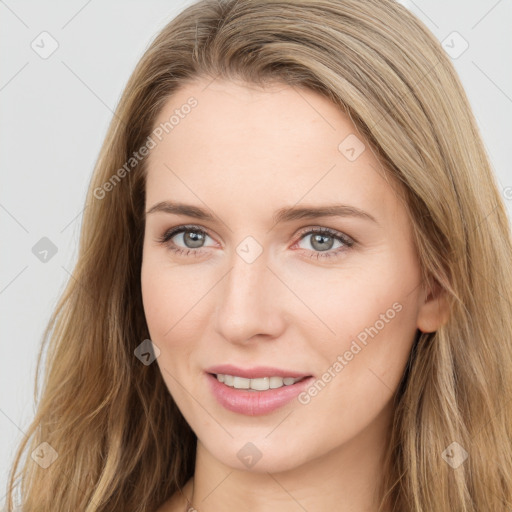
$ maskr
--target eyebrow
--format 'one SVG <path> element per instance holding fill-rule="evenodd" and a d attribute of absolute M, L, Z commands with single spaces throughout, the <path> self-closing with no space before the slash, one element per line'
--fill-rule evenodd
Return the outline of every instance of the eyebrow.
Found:
<path fill-rule="evenodd" d="M 276 211 L 273 217 L 274 224 L 289 222 L 302 219 L 312 219 L 322 217 L 354 217 L 372 221 L 378 224 L 377 220 L 368 212 L 352 206 L 340 204 L 333 204 L 322 206 L 300 207 L 295 206 L 282 208 Z M 146 213 L 147 215 L 157 212 L 162 212 L 170 214 L 189 216 L 201 220 L 215 221 L 215 217 L 208 211 L 196 206 L 167 201 L 161 201 L 150 208 Z"/>

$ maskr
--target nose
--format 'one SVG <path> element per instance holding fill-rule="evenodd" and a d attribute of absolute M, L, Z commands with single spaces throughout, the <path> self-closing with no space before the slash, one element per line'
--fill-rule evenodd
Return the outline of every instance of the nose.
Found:
<path fill-rule="evenodd" d="M 252 262 L 247 261 L 237 253 L 233 254 L 231 269 L 219 285 L 218 290 L 218 304 L 215 323 L 217 332 L 225 339 L 231 343 L 244 344 L 250 341 L 263 336 L 268 339 L 277 338 L 283 331 L 285 327 L 285 287 L 268 265 L 267 253 L 264 251 Z"/>

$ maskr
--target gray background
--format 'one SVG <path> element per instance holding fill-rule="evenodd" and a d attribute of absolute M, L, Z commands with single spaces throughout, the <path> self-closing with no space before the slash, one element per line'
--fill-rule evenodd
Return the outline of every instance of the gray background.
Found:
<path fill-rule="evenodd" d="M 21 439 L 34 413 L 33 395 L 36 359 L 44 327 L 73 269 L 86 188 L 112 113 L 131 72 L 156 33 L 191 1 L 171 0 L 131 1 L 61 0 L 49 2 L 0 0 L 0 105 L 2 120 L 0 127 L 0 164 L 2 184 L 0 191 L 0 228 L 3 251 L 0 272 L 1 343 L 0 378 L 0 506 L 3 505 L 8 468 L 11 464 L 15 446 Z M 456 55 L 464 48 L 464 39 L 470 46 L 453 60 L 471 102 L 511 217 L 512 213 L 512 173 L 509 161 L 512 109 L 512 37 L 512 2 L 508 0 L 443 1 L 439 0 L 403 0 L 404 4 L 421 19 L 440 41 L 447 40 Z M 31 250 L 44 237 L 48 237 L 57 248 L 57 254 L 42 263 Z M 53 39 L 59 44 L 53 55 L 42 58 L 31 46 L 41 52 L 50 50 Z M 52 36 L 39 36 L 44 30 Z"/>

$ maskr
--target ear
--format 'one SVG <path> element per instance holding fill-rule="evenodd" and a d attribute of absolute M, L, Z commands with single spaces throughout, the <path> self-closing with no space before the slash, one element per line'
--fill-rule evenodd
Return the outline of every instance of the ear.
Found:
<path fill-rule="evenodd" d="M 436 280 L 423 287 L 423 291 L 421 296 L 417 320 L 417 328 L 424 333 L 431 333 L 436 331 L 448 322 L 449 316 L 449 305 L 446 292 Z"/>

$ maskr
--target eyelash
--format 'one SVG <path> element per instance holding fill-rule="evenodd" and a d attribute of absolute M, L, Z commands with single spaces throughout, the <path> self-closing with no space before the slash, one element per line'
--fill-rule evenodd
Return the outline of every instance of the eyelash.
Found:
<path fill-rule="evenodd" d="M 353 239 L 339 232 L 329 228 L 321 227 L 317 228 L 312 228 L 300 234 L 299 241 L 309 235 L 318 234 L 327 235 L 341 242 L 344 246 L 336 250 L 322 251 L 309 251 L 314 253 L 308 256 L 313 259 L 321 259 L 341 256 L 341 253 L 352 247 L 356 243 Z M 194 249 L 190 248 L 183 248 L 175 245 L 171 240 L 175 235 L 187 232 L 193 232 L 205 235 L 210 236 L 205 230 L 198 226 L 190 225 L 185 225 L 170 229 L 157 239 L 157 242 L 168 247 L 170 250 L 179 255 L 190 256 L 188 255 L 200 256 L 201 248 Z"/>

